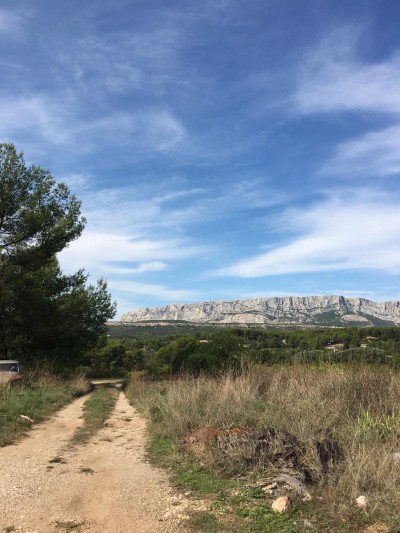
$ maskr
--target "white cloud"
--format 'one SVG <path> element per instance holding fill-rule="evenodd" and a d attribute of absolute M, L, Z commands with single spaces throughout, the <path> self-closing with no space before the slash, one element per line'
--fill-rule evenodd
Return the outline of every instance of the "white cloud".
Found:
<path fill-rule="evenodd" d="M 249 176 L 247 179 L 231 179 L 228 186 L 226 186 L 225 176 L 221 181 L 221 188 L 205 188 L 198 190 L 198 194 L 189 205 L 180 206 L 170 212 L 165 222 L 169 227 L 178 228 L 183 225 L 221 220 L 245 211 L 255 210 L 279 205 L 287 202 L 287 195 L 283 192 L 276 189 L 270 182 L 269 178 L 254 178 Z"/>
<path fill-rule="evenodd" d="M 186 290 L 180 290 L 170 289 L 162 285 L 143 283 L 131 281 L 113 281 L 112 286 L 118 292 L 126 295 L 128 294 L 134 297 L 143 295 L 156 297 L 156 298 L 170 302 L 173 301 L 185 301 L 192 300 L 199 297 L 199 295 L 196 291 Z"/>
<path fill-rule="evenodd" d="M 105 116 L 101 115 L 88 117 L 84 111 L 85 107 L 76 96 L 60 94 L 56 96 L 32 95 L 28 97 L 10 98 L 6 97 L 0 98 L 0 138 L 12 141 L 19 145 L 28 146 L 31 153 L 35 154 L 48 150 L 49 146 L 62 147 L 64 151 L 81 153 L 95 151 L 104 146 L 116 145 L 132 151 L 137 154 L 155 151 L 162 152 L 171 149 L 184 140 L 187 135 L 186 129 L 178 117 L 170 110 L 157 107 L 145 107 L 123 111 L 113 111 Z"/>
<path fill-rule="evenodd" d="M 159 20 L 162 24 L 158 24 L 156 19 L 151 27 L 141 27 L 134 30 L 109 32 L 105 38 L 101 34 L 88 31 L 84 36 L 76 40 L 68 50 L 64 49 L 58 58 L 60 63 L 56 68 L 61 79 L 68 75 L 81 91 L 91 92 L 94 98 L 101 97 L 105 92 L 123 94 L 145 92 L 147 96 L 157 97 L 163 96 L 168 89 L 187 83 L 186 77 L 180 75 L 180 64 L 179 55 L 185 41 L 183 28 L 173 24 L 160 14 Z"/>
<path fill-rule="evenodd" d="M 116 143 L 121 147 L 128 149 L 137 155 L 155 151 L 163 152 L 176 146 L 186 137 L 187 131 L 183 124 L 173 112 L 162 108 L 145 107 L 138 109 L 133 109 L 122 112 L 113 112 L 101 118 L 77 120 L 70 134 L 79 141 L 89 145 L 91 149 L 95 150 L 104 145 L 110 146 Z"/>
<path fill-rule="evenodd" d="M 164 270 L 169 266 L 165 263 L 160 261 L 152 261 L 154 262 L 140 264 L 135 268 L 131 269 L 127 269 L 127 273 L 138 273 L 155 272 Z"/>
<path fill-rule="evenodd" d="M 360 37 L 360 31 L 354 28 L 345 28 L 332 33 L 319 44 L 316 48 L 305 55 L 299 73 L 297 89 L 294 94 L 292 102 L 297 113 L 306 114 L 352 111 L 386 114 L 397 123 L 383 129 L 366 133 L 338 144 L 332 158 L 322 166 L 319 174 L 358 178 L 392 176 L 400 173 L 400 127 L 398 123 L 400 112 L 400 54 L 396 53 L 384 60 L 374 62 L 363 60 L 357 52 L 357 47 Z"/>
<path fill-rule="evenodd" d="M 175 239 L 165 239 L 145 238 L 139 236 L 129 235 L 122 232 L 116 233 L 107 233 L 101 230 L 95 231 L 86 230 L 79 239 L 71 243 L 69 247 L 62 251 L 59 255 L 63 269 L 69 272 L 73 272 L 83 267 L 93 275 L 100 276 L 115 273 L 126 273 L 127 269 L 131 273 L 139 273 L 160 270 L 165 267 L 162 260 L 172 260 L 189 258 L 201 253 L 202 247 L 192 246 L 183 240 Z M 151 262 L 152 266 L 146 265 L 147 262 Z"/>
<path fill-rule="evenodd" d="M 371 269 L 384 271 L 391 274 L 400 273 L 400 215 L 398 198 L 385 196 L 378 191 L 366 190 L 357 192 L 351 191 L 342 191 L 305 210 L 290 210 L 285 213 L 284 221 L 293 232 L 300 234 L 288 244 L 276 247 L 272 250 L 240 261 L 226 268 L 219 270 L 216 274 L 220 276 L 234 276 L 246 278 L 309 272 L 324 272 L 355 269 Z"/>
<path fill-rule="evenodd" d="M 382 130 L 367 133 L 357 138 L 341 143 L 337 146 L 335 156 L 321 168 L 320 173 L 325 174 L 345 175 L 353 177 L 368 177 L 391 176 L 400 174 L 400 125 L 396 125 Z"/>
<path fill-rule="evenodd" d="M 3 35 L 8 38 L 10 37 L 16 39 L 20 38 L 22 36 L 26 20 L 24 16 L 20 13 L 7 10 L 4 9 L 0 9 L 0 37 Z"/>
<path fill-rule="evenodd" d="M 107 268 L 107 276 L 115 277 L 115 275 L 120 276 L 130 276 L 136 274 L 141 274 L 153 272 L 157 272 L 168 269 L 168 264 L 160 261 L 155 261 L 147 263 L 142 263 L 137 265 L 133 267 L 125 266 L 120 266 L 111 262 L 104 261 L 104 263 L 98 264 L 97 268 Z M 68 260 L 66 264 L 68 265 Z"/>
<path fill-rule="evenodd" d="M 186 137 L 187 133 L 185 128 L 175 115 L 169 111 L 160 109 L 162 110 L 153 110 L 142 117 L 142 122 L 139 127 L 138 135 L 143 135 L 148 139 L 150 145 L 161 151 L 171 148 L 182 141 Z"/>
<path fill-rule="evenodd" d="M 134 227 L 136 233 L 146 233 L 150 231 L 181 233 L 186 231 L 195 224 L 203 224 L 212 221 L 225 219 L 240 212 L 260 209 L 284 203 L 287 199 L 284 193 L 277 191 L 267 179 L 254 178 L 238 179 L 231 178 L 228 188 L 224 178 L 219 179 L 217 185 L 205 185 L 201 188 L 191 187 L 189 181 L 183 178 L 173 176 L 165 178 L 138 181 L 135 185 L 118 188 L 111 187 L 93 192 L 83 192 L 79 196 L 83 201 L 84 214 L 91 230 L 96 231 L 100 228 L 113 227 L 128 235 Z"/>
<path fill-rule="evenodd" d="M 92 191 L 86 187 L 89 176 L 73 175 L 65 180 L 69 185 L 77 187 L 83 183 L 78 195 L 83 201 L 82 211 L 88 222 L 82 236 L 59 255 L 62 267 L 68 273 L 84 267 L 93 277 L 107 276 L 112 287 L 113 280 L 122 279 L 131 280 L 137 276 L 143 277 L 157 272 L 161 274 L 168 268 L 170 273 L 178 262 L 196 258 L 202 261 L 216 253 L 209 239 L 205 245 L 203 234 L 200 242 L 193 237 L 192 229 L 198 224 L 204 225 L 204 221 L 223 220 L 242 210 L 259 209 L 283 200 L 280 194 L 276 199 L 265 180 L 233 181 L 227 192 L 224 184 L 220 190 L 214 189 L 184 187 L 189 184 L 183 179 L 174 177 L 161 180 L 157 182 L 144 180 L 136 185 L 122 188 L 111 188 Z"/>
<path fill-rule="evenodd" d="M 400 54 L 396 54 L 384 61 L 374 63 L 362 61 L 356 54 L 356 45 L 359 32 L 353 28 L 334 32 L 317 47 L 305 56 L 299 76 L 297 89 L 294 95 L 293 102 L 297 112 L 303 114 L 338 111 L 365 110 L 400 114 Z"/>
<path fill-rule="evenodd" d="M 48 142 L 52 145 L 66 143 L 70 136 L 70 127 L 65 127 L 66 104 L 64 102 L 64 110 L 62 111 L 57 104 L 40 96 L 30 96 L 26 97 L 5 97 L 0 99 L 0 115 L 2 118 L 0 122 L 0 137 L 24 144 L 32 139 L 31 132 L 35 131 L 35 143 L 40 146 L 43 141 Z"/>
<path fill-rule="evenodd" d="M 171 191 L 163 193 L 159 196 L 154 197 L 154 202 L 159 204 L 172 201 L 179 199 L 183 199 L 190 196 L 196 195 L 200 193 L 200 194 L 207 191 L 203 188 L 191 188 L 193 189 L 181 190 Z"/>
<path fill-rule="evenodd" d="M 70 174 L 63 176 L 58 176 L 56 181 L 60 181 L 67 185 L 72 191 L 73 195 L 77 191 L 82 192 L 87 191 L 90 185 L 90 175 L 86 173 L 73 173 L 75 174 Z"/>

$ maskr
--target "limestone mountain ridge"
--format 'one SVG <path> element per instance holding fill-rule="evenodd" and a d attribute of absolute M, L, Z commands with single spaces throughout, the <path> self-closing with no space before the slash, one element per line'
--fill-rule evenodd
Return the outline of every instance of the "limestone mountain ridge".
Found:
<path fill-rule="evenodd" d="M 229 301 L 212 301 L 196 303 L 170 304 L 164 307 L 143 308 L 128 312 L 122 316 L 121 321 L 125 323 L 178 322 L 186 322 L 194 324 L 209 324 L 231 326 L 290 327 L 345 326 L 400 325 L 400 301 L 375 302 L 364 298 L 348 298 L 337 295 L 328 296 L 296 296 L 244 299 Z"/>

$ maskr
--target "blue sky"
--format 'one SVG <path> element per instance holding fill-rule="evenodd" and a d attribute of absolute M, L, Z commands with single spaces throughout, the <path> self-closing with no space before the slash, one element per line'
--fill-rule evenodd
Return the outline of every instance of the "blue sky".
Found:
<path fill-rule="evenodd" d="M 260 296 L 338 294 L 381 300 L 400 300 L 400 30 L 400 3 L 396 0 L 232 0 L 194 1 L 62 0 L 2 1 L 0 7 L 0 141 L 13 142 L 29 161 L 50 169 L 56 179 L 65 182 L 82 202 L 82 212 L 89 221 L 82 237 L 59 255 L 63 269 L 70 273 L 84 266 L 93 281 L 104 276 L 118 305 L 118 316 L 128 310 L 180 302 L 246 298 Z"/>

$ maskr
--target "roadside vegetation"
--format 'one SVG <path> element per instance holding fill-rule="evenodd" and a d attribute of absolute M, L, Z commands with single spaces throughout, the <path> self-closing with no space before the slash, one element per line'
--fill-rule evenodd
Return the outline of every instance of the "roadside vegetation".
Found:
<path fill-rule="evenodd" d="M 229 372 L 216 376 L 182 376 L 176 379 L 151 382 L 143 378 L 133 378 L 128 390 L 129 399 L 151 420 L 152 442 L 150 452 L 155 461 L 174 468 L 176 484 L 210 501 L 209 509 L 192 516 L 192 526 L 199 531 L 306 531 L 313 527 L 318 531 L 354 532 L 380 522 L 388 526 L 384 531 L 398 531 L 400 526 L 398 515 L 400 496 L 398 486 L 400 475 L 399 443 L 400 433 L 400 374 L 388 365 L 336 364 L 305 365 L 296 363 L 289 365 L 257 365 L 240 372 Z M 302 482 L 311 498 L 302 498 L 286 490 L 293 502 L 290 511 L 281 515 L 271 512 L 271 502 L 279 493 L 279 488 L 263 491 L 284 473 Z M 296 455 L 279 450 L 279 438 L 274 440 L 275 453 L 268 449 L 272 442 L 264 439 L 264 452 L 260 455 L 260 434 L 282 436 L 294 445 Z M 218 429 L 221 435 L 217 439 L 194 438 L 192 443 L 186 436 L 204 428 Z M 232 428 L 251 430 L 250 437 L 235 438 Z M 362 495 L 367 497 L 367 507 L 358 507 L 355 499 Z"/>
<path fill-rule="evenodd" d="M 72 400 L 90 391 L 90 383 L 82 376 L 78 376 L 72 379 L 66 380 L 45 371 L 34 370 L 25 374 L 23 382 L 15 386 L 4 385 L 0 386 L 0 446 L 5 446 L 13 443 L 26 433 L 33 423 L 43 421 Z"/>
<path fill-rule="evenodd" d="M 75 433 L 71 440 L 71 444 L 84 444 L 103 427 L 110 415 L 115 405 L 119 393 L 116 388 L 102 388 L 96 388 L 84 404 L 83 413 L 84 424 Z"/>

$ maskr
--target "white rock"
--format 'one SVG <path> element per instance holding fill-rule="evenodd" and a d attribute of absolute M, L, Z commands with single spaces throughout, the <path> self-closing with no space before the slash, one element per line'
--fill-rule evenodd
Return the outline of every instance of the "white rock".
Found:
<path fill-rule="evenodd" d="M 30 423 L 34 423 L 34 420 L 31 418 L 25 415 L 20 415 L 20 418 Z"/>
<path fill-rule="evenodd" d="M 274 483 L 269 484 L 263 487 L 262 486 L 262 491 L 271 493 L 273 490 L 277 489 L 277 483 L 274 482 Z"/>
<path fill-rule="evenodd" d="M 366 508 L 368 503 L 368 500 L 366 496 L 362 495 L 361 495 L 356 498 L 356 503 L 358 507 L 362 508 Z"/>
<path fill-rule="evenodd" d="M 274 512 L 279 513 L 284 513 L 288 511 L 290 507 L 290 500 L 288 496 L 282 496 L 273 501 L 273 502 L 271 507 Z"/>

